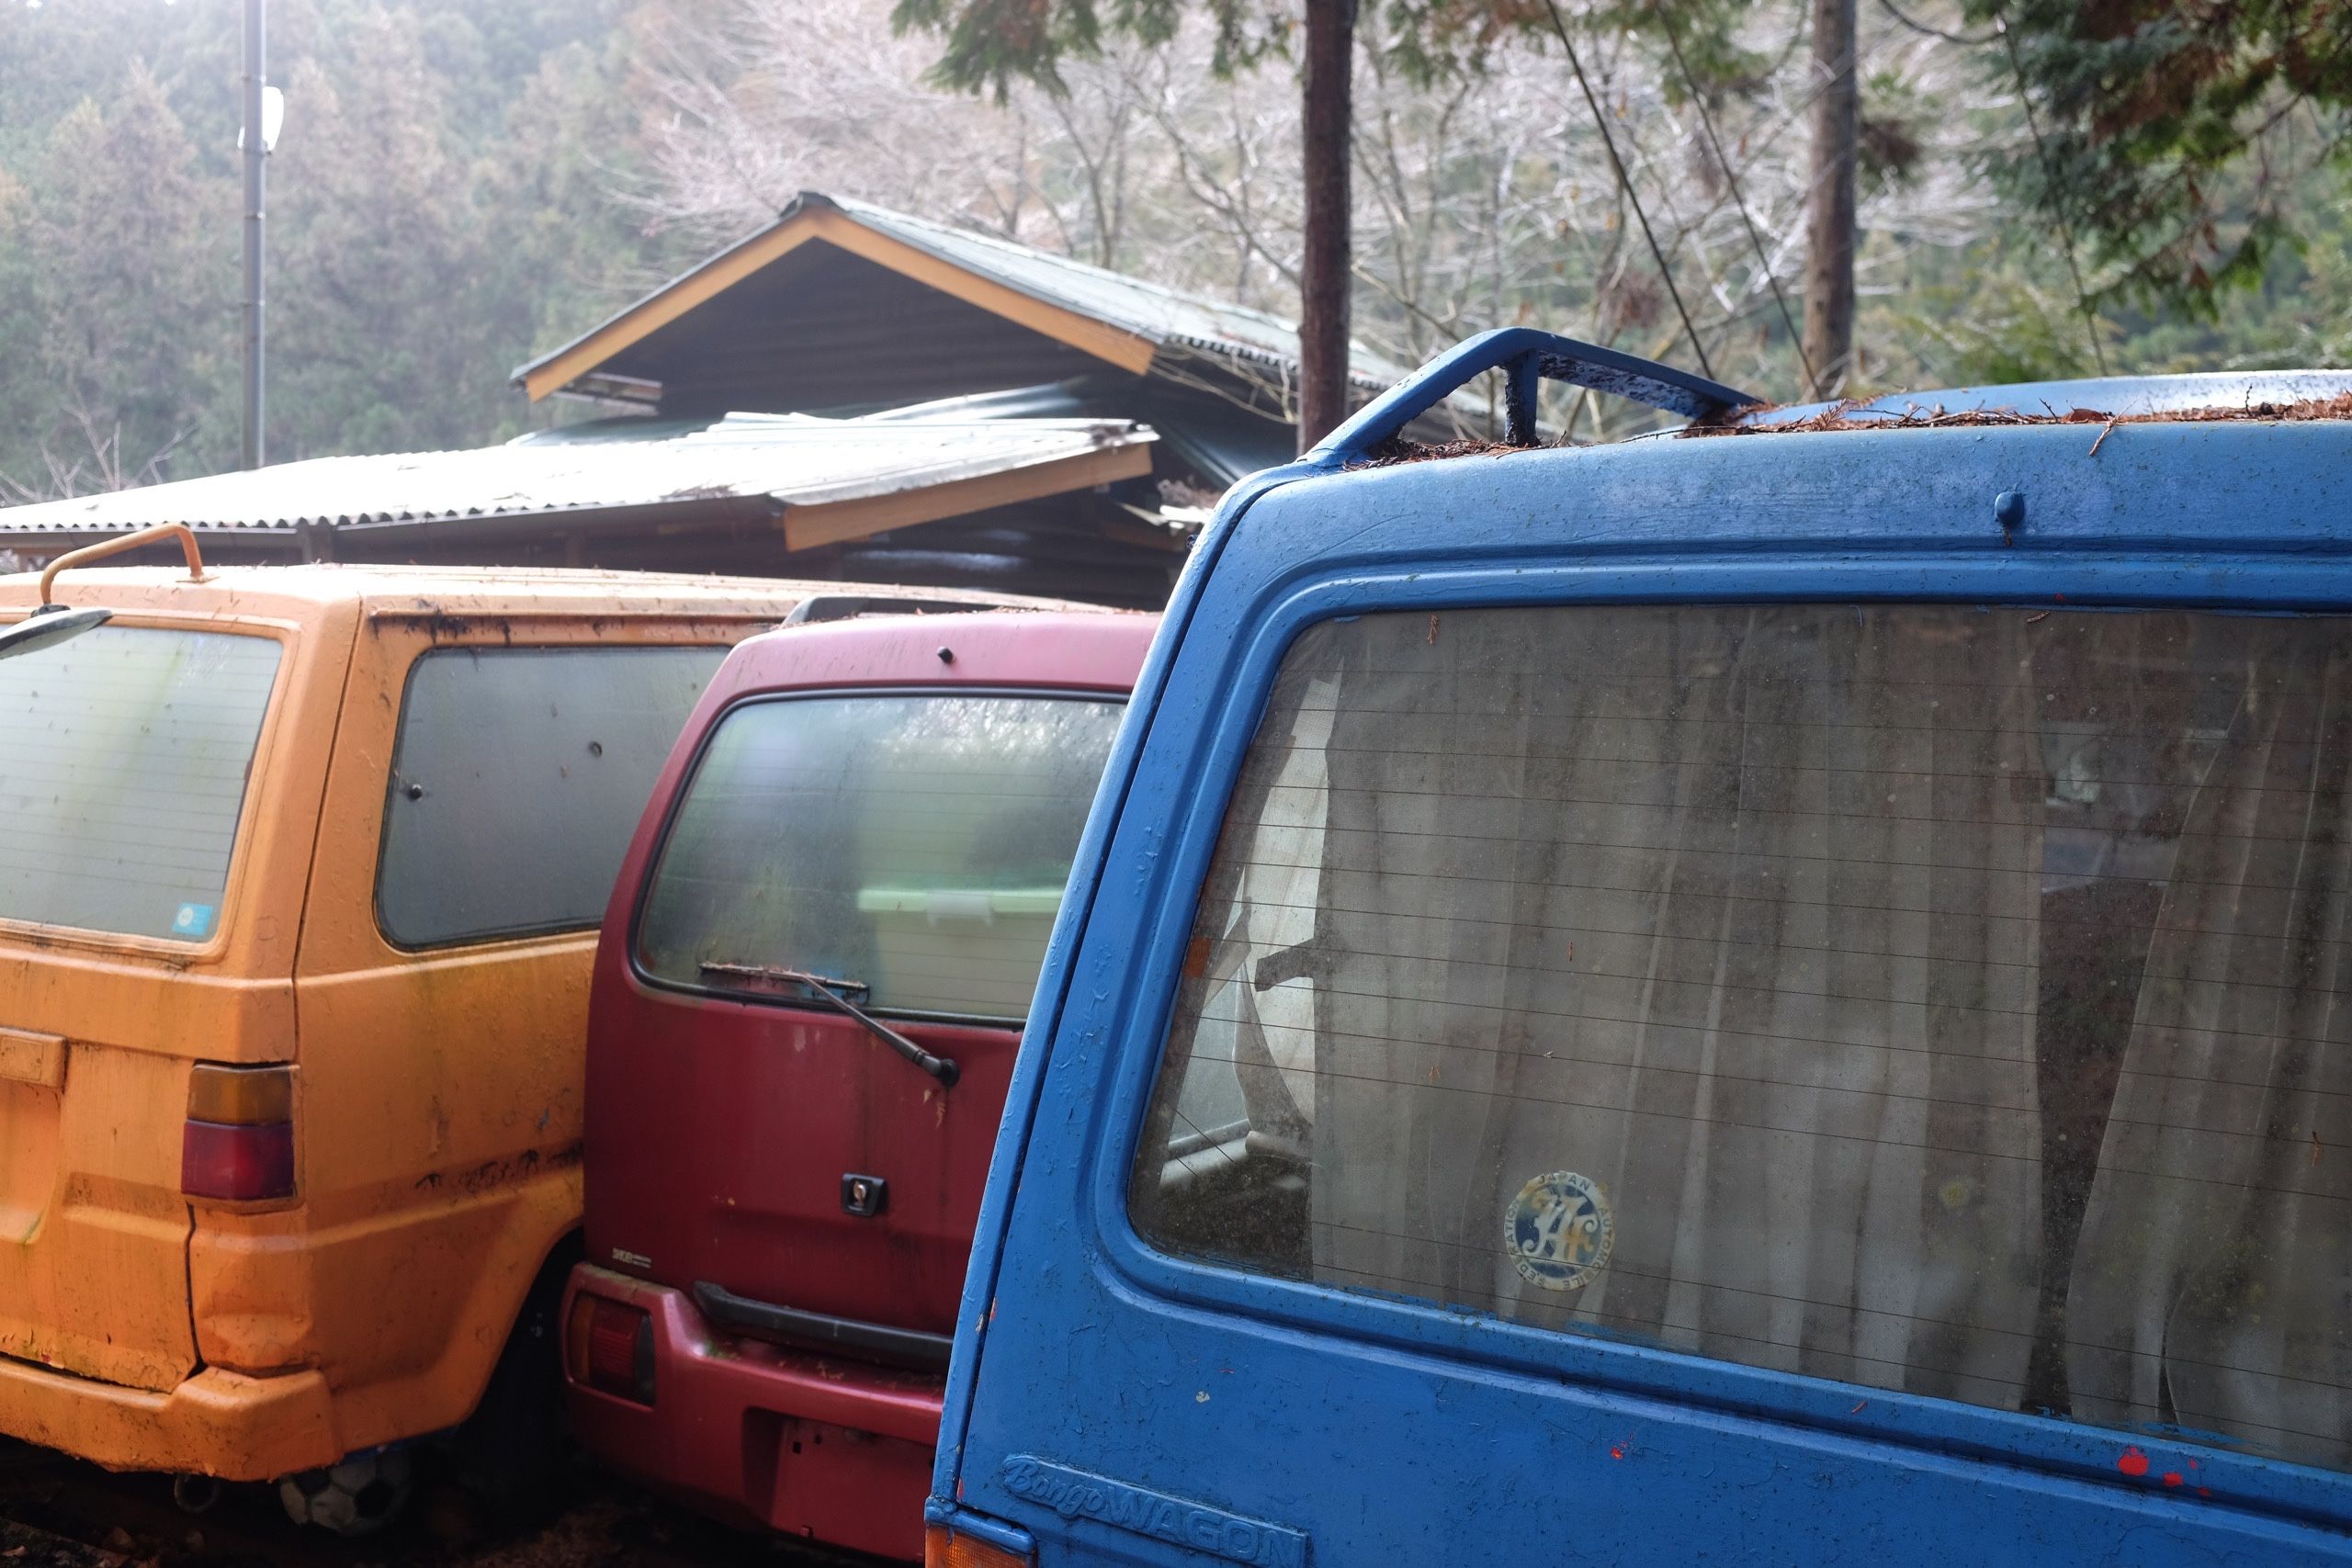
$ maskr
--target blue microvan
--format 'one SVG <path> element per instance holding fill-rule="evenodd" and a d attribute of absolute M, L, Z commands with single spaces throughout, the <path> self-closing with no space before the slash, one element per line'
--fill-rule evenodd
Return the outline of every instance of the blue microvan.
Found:
<path fill-rule="evenodd" d="M 1179 585 L 1098 795 L 1021 1050 L 958 1325 L 929 1520 L 933 1564 L 1318 1565 L 1776 1562 L 2280 1563 L 2352 1557 L 2352 372 L 2072 382 L 1779 412 L 1666 367 L 1517 328 L 1475 339 L 1363 412 L 1312 454 L 1232 493 Z M 1539 378 L 1650 402 L 1691 423 L 1604 447 L 1534 442 Z M 1406 446 L 1408 421 L 1493 372 L 1512 438 L 1486 451 Z"/>

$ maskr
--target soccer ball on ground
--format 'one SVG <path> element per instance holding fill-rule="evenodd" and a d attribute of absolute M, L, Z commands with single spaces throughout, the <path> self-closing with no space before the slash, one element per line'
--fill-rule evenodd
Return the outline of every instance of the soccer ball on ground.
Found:
<path fill-rule="evenodd" d="M 363 1536 L 383 1529 L 400 1516 L 413 1489 L 413 1458 L 406 1450 L 387 1450 L 349 1457 L 331 1468 L 303 1472 L 279 1481 L 279 1495 L 284 1507 L 295 1523 L 317 1526 L 345 1536 Z"/>

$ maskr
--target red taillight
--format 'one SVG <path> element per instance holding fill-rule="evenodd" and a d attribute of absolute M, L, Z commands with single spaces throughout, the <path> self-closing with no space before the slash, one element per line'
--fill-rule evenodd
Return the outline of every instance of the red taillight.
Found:
<path fill-rule="evenodd" d="M 648 1312 L 582 1291 L 573 1298 L 567 1325 L 566 1366 L 572 1380 L 596 1391 L 650 1406 L 654 1402 L 655 1368 L 651 1318 Z"/>
<path fill-rule="evenodd" d="M 192 1067 L 183 1141 L 182 1190 L 187 1197 L 239 1201 L 276 1200 L 293 1196 L 296 1189 L 292 1122 L 292 1067 L 283 1065 L 252 1067 L 198 1062 Z"/>
<path fill-rule="evenodd" d="M 292 1130 L 290 1122 L 240 1126 L 189 1121 L 184 1125 L 182 1190 L 188 1197 L 234 1201 L 256 1201 L 290 1197 L 295 1190 Z"/>

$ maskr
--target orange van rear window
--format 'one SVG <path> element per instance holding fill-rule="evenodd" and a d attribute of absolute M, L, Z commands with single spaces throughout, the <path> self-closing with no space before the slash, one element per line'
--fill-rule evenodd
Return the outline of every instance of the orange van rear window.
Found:
<path fill-rule="evenodd" d="M 280 646 L 269 637 L 105 625 L 59 643 L 0 660 L 0 919 L 200 943 L 220 930 L 224 891 L 249 774 L 280 658 Z"/>

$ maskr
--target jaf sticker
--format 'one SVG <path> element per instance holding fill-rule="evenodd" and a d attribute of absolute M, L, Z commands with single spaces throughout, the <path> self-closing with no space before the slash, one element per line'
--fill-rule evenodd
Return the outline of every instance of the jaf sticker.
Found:
<path fill-rule="evenodd" d="M 1600 1184 L 1575 1172 L 1556 1171 L 1529 1179 L 1510 1203 L 1505 1216 L 1505 1238 L 1520 1273 L 1532 1282 L 1554 1291 L 1579 1290 L 1607 1265 L 1613 1247 L 1613 1216 Z"/>
<path fill-rule="evenodd" d="M 178 906 L 171 925 L 173 936 L 201 939 L 210 934 L 214 919 L 215 907 L 209 904 L 185 903 Z"/>

